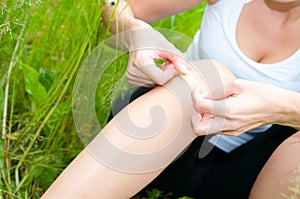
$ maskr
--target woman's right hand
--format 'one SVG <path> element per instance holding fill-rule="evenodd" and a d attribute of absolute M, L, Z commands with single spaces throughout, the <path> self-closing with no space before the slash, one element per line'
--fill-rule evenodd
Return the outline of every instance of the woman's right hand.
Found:
<path fill-rule="evenodd" d="M 132 84 L 139 86 L 151 87 L 157 85 L 163 85 L 179 73 L 182 74 L 186 74 L 187 72 L 185 68 L 185 63 L 183 59 L 177 55 L 173 54 L 169 52 L 156 49 L 149 50 L 138 50 L 130 52 L 130 55 L 126 73 L 127 81 Z M 155 60 L 166 60 L 160 67 L 156 65 Z"/>
<path fill-rule="evenodd" d="M 129 83 L 139 86 L 144 86 L 149 87 L 157 85 L 163 85 L 171 79 L 178 74 L 185 74 L 189 73 L 187 63 L 182 52 L 180 51 L 171 43 L 159 32 L 151 27 L 143 28 L 132 30 L 124 34 L 128 34 L 128 42 L 125 41 L 126 48 L 129 52 L 129 60 L 126 73 L 126 76 Z M 154 62 L 157 60 L 160 60 L 164 63 L 159 66 Z"/>
<path fill-rule="evenodd" d="M 161 33 L 154 29 L 147 23 L 141 20 L 135 18 L 130 6 L 124 1 L 119 1 L 116 5 L 110 4 L 115 1 L 108 0 L 105 17 L 107 24 L 110 18 L 112 19 L 111 28 L 112 32 L 116 33 L 113 40 L 112 46 L 129 52 L 129 60 L 126 75 L 128 82 L 135 85 L 140 86 L 152 87 L 152 86 L 164 84 L 178 74 L 186 74 L 188 70 L 185 64 L 183 53 L 180 51 L 164 37 Z M 155 60 L 163 60 L 166 62 L 159 67 L 155 64 Z"/>

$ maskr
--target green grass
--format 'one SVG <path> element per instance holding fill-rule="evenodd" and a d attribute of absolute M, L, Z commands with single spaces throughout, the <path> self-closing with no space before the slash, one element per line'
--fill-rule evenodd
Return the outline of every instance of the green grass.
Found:
<path fill-rule="evenodd" d="M 103 24 L 102 17 L 103 0 L 0 0 L 0 116 L 1 120 L 0 129 L 2 133 L 0 140 L 0 198 L 15 199 L 39 198 L 57 176 L 84 147 L 79 138 L 73 122 L 72 111 L 72 91 L 75 78 L 80 65 L 92 50 L 100 43 L 109 36 Z M 97 88 L 96 103 L 97 114 L 100 124 L 104 125 L 111 106 L 111 93 L 115 84 L 125 71 L 126 65 L 126 57 L 115 62 L 106 72 Z M 162 27 L 178 31 L 192 38 L 200 24 L 204 3 L 187 12 L 167 18 L 153 24 L 154 27 Z M 166 197 L 158 190 L 150 190 L 147 197 L 152 199 Z M 290 188 L 299 197 L 299 186 Z"/>
<path fill-rule="evenodd" d="M 72 111 L 72 88 L 78 69 L 85 58 L 96 46 L 108 36 L 102 20 L 102 10 L 103 0 L 92 0 L 88 1 L 80 0 L 2 0 L 0 6 L 0 111 L 2 139 L 0 139 L 0 198 L 39 198 L 55 178 L 78 153 L 82 150 L 83 146 L 78 136 L 73 122 Z M 103 125 L 110 110 L 111 92 L 113 85 L 124 72 L 127 62 L 121 60 L 106 71 L 105 77 L 98 86 L 97 101 L 97 111 L 99 122 Z M 203 4 L 192 10 L 179 15 L 173 16 L 153 24 L 153 26 L 173 29 L 192 37 L 199 26 L 203 9 Z"/>

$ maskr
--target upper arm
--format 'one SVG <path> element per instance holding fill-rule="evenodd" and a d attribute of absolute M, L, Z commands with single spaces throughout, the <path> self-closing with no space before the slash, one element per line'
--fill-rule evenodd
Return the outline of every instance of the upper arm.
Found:
<path fill-rule="evenodd" d="M 204 0 L 127 0 L 130 6 L 133 11 L 135 18 L 140 19 L 149 23 L 151 23 L 158 20 L 168 16 L 182 12 L 191 8 L 192 8 Z"/>

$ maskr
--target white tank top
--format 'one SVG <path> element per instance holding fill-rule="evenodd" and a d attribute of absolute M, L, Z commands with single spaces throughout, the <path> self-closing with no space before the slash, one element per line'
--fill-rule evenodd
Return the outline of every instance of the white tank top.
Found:
<path fill-rule="evenodd" d="M 191 61 L 201 59 L 214 59 L 226 65 L 234 74 L 237 78 L 267 83 L 283 88 L 300 92 L 300 49 L 299 49 L 289 57 L 276 63 L 268 64 L 264 64 L 256 62 L 246 56 L 240 49 L 237 43 L 236 36 L 236 29 L 239 17 L 245 4 L 252 1 L 250 0 L 219 0 L 218 2 L 212 5 L 207 5 L 202 20 L 201 28 L 196 34 L 192 43 L 189 47 L 186 53 L 187 59 Z M 249 133 L 263 132 L 272 125 L 268 125 L 242 134 L 239 136 L 233 136 L 219 135 L 213 136 L 209 141 L 224 151 L 229 152 L 254 138 Z"/>

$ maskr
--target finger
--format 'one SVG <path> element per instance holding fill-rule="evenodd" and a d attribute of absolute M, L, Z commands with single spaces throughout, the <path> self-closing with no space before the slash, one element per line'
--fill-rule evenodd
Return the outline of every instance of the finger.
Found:
<path fill-rule="evenodd" d="M 151 80 L 148 76 L 141 71 L 140 72 L 139 67 L 134 67 L 130 65 L 127 68 L 126 72 L 126 76 L 128 83 L 133 84 L 139 86 L 153 87 L 157 84 Z"/>
<path fill-rule="evenodd" d="M 126 77 L 132 79 L 130 78 L 145 80 L 150 81 L 154 83 L 148 76 L 138 69 L 138 67 L 134 67 L 128 66 L 126 72 Z"/>
<path fill-rule="evenodd" d="M 194 108 L 197 112 L 198 112 L 215 115 L 216 116 L 225 117 L 226 109 L 225 104 L 225 100 L 220 100 L 216 101 L 209 99 L 205 98 L 199 91 L 199 88 L 195 87 L 192 92 L 192 100 Z"/>
<path fill-rule="evenodd" d="M 188 75 L 192 74 L 191 69 L 187 63 L 187 62 L 180 58 L 176 56 L 173 56 L 171 61 L 170 59 L 170 63 L 171 62 L 173 66 L 179 74 L 184 75 Z"/>
<path fill-rule="evenodd" d="M 143 87 L 154 87 L 156 84 L 151 83 L 149 84 L 138 82 L 133 81 L 129 80 L 127 80 L 128 83 L 136 86 Z"/>
<path fill-rule="evenodd" d="M 163 70 L 155 65 L 156 64 L 153 64 L 149 65 L 144 65 L 137 68 L 144 73 L 146 75 L 154 82 L 159 85 L 163 85 L 164 84 L 175 76 L 177 75 L 177 74 L 176 70 L 171 68 L 166 68 L 168 69 Z"/>
<path fill-rule="evenodd" d="M 209 113 L 211 113 L 212 105 L 212 100 L 208 99 L 205 99 L 200 86 L 196 85 L 192 91 L 192 95 L 191 93 L 193 105 L 194 109 L 198 112 Z"/>
<path fill-rule="evenodd" d="M 234 85 L 235 84 L 231 83 L 227 85 L 226 85 L 223 87 L 216 88 L 214 89 L 210 92 L 208 94 L 206 97 L 206 98 L 214 100 L 219 100 L 227 98 L 234 95 L 235 93 L 236 95 L 237 90 Z"/>
<path fill-rule="evenodd" d="M 198 112 L 200 112 L 198 105 L 199 102 L 198 102 L 202 96 L 201 97 L 202 93 L 202 90 L 200 86 L 199 85 L 195 85 L 195 87 L 193 88 L 191 96 L 192 96 L 192 100 L 194 109 Z"/>
<path fill-rule="evenodd" d="M 147 57 L 143 59 L 143 63 L 147 63 L 149 64 L 145 64 L 137 66 L 137 65 L 133 63 L 128 65 L 127 71 L 127 78 L 130 79 L 134 79 L 131 77 L 136 77 L 136 79 L 142 79 L 151 81 L 152 83 L 162 85 L 168 81 L 176 75 L 177 75 L 176 71 L 173 66 L 171 69 L 170 66 L 169 66 L 163 70 L 155 65 L 153 59 L 149 59 L 149 57 Z M 145 83 L 149 84 L 149 81 Z M 159 58 L 154 57 L 157 59 Z"/>
<path fill-rule="evenodd" d="M 191 120 L 193 129 L 195 133 L 195 134 L 199 135 L 202 133 L 199 131 L 200 127 L 200 122 L 202 119 L 202 118 L 201 114 L 197 112 L 194 109 L 191 115 Z"/>
<path fill-rule="evenodd" d="M 182 53 L 175 52 L 173 53 L 166 51 L 162 51 L 158 52 L 159 56 L 167 60 L 169 67 L 170 68 L 174 68 L 179 74 L 184 75 L 191 74 L 191 71 L 188 63 L 185 61 L 184 56 Z"/>
<path fill-rule="evenodd" d="M 211 134 L 210 129 L 211 124 L 213 119 L 209 118 L 205 118 L 201 116 L 201 114 L 195 111 L 193 111 L 191 117 L 192 124 L 195 134 L 199 136 Z"/>
<path fill-rule="evenodd" d="M 132 84 L 138 86 L 148 87 L 152 87 L 156 85 L 154 82 L 147 79 L 143 79 L 138 77 L 136 77 L 128 73 L 126 73 L 127 82 L 130 84 Z"/>
<path fill-rule="evenodd" d="M 187 61 L 185 61 L 183 53 L 182 53 L 178 50 L 170 52 L 171 49 L 168 50 L 170 51 L 161 50 L 156 52 L 156 53 L 159 57 L 156 58 L 162 58 L 167 60 L 168 68 L 173 68 L 177 71 L 176 72 L 182 75 L 190 74 L 191 73 L 189 69 Z"/>
<path fill-rule="evenodd" d="M 175 69 L 175 67 L 169 60 L 165 60 L 167 61 L 161 65 L 162 70 L 171 69 Z"/>
<path fill-rule="evenodd" d="M 224 126 L 225 120 L 224 118 L 216 117 L 207 117 L 203 116 L 201 121 L 199 122 L 194 124 L 195 126 L 195 133 L 200 136 L 205 135 L 214 134 L 218 134 L 222 132 Z"/>
<path fill-rule="evenodd" d="M 156 84 L 152 82 L 148 82 L 142 81 L 139 79 L 134 80 L 136 79 L 127 79 L 127 82 L 130 84 L 138 86 L 147 87 L 154 87 Z"/>

